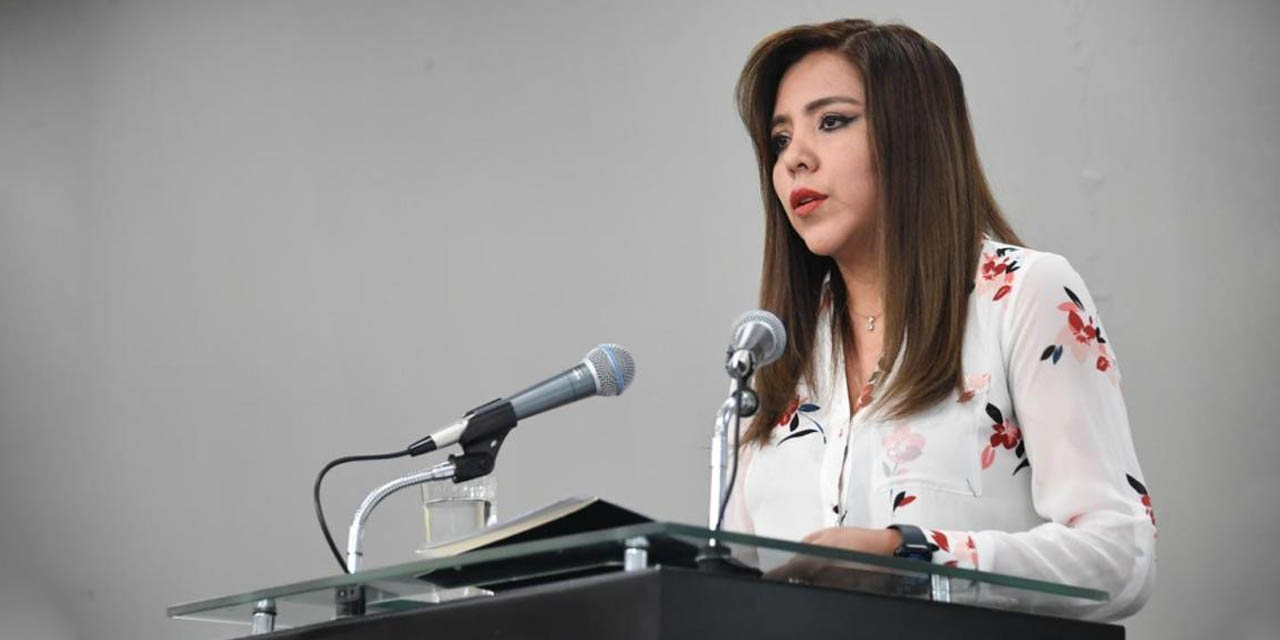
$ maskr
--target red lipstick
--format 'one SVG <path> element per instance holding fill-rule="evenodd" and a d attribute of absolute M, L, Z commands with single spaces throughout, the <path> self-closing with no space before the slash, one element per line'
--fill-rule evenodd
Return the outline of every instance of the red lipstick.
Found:
<path fill-rule="evenodd" d="M 804 216 L 810 213 L 814 210 L 827 198 L 826 194 L 821 193 L 811 189 L 805 188 L 797 188 L 790 193 L 790 202 L 793 212 L 798 216 Z"/>

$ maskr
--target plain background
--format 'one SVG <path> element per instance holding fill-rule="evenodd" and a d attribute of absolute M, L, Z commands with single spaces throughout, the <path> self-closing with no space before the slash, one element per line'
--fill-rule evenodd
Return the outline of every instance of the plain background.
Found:
<path fill-rule="evenodd" d="M 1280 123 L 1280 4 L 1273 2 L 670 2 L 164 2 L 2 2 L 0 6 L 0 636 L 26 639 L 228 637 L 248 629 L 165 619 L 165 606 L 335 572 L 312 515 L 310 485 L 321 464 L 337 455 L 397 449 L 471 407 L 569 366 L 598 341 L 620 342 L 637 356 L 638 379 L 622 398 L 589 400 L 530 421 L 511 436 L 499 462 L 499 511 L 506 517 L 568 495 L 592 492 L 662 519 L 703 523 L 709 427 L 726 385 L 719 364 L 731 320 L 755 304 L 763 223 L 754 161 L 732 100 L 732 85 L 753 44 L 786 25 L 860 16 L 907 22 L 945 48 L 963 74 L 982 158 L 1002 206 L 1030 246 L 1065 254 L 1091 285 L 1120 358 L 1132 430 L 1160 523 L 1158 588 L 1145 610 L 1127 622 L 1132 638 L 1271 637 L 1280 621 L 1275 533 L 1280 527 L 1280 431 L 1273 416 L 1277 362 Z M 423 535 L 415 491 L 384 503 L 370 524 L 368 567 L 406 561 Z M 329 476 L 325 501 L 340 540 L 358 499 L 379 483 L 436 459 L 347 466 Z"/>

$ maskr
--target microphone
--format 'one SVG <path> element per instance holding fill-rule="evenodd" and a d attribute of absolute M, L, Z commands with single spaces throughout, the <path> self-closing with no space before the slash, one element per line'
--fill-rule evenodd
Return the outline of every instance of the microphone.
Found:
<path fill-rule="evenodd" d="M 620 395 L 635 377 L 634 359 L 625 348 L 615 344 L 601 344 L 590 351 L 581 362 L 569 369 L 514 394 L 508 398 L 495 400 L 470 411 L 452 424 L 413 443 L 409 448 L 410 455 L 416 456 L 457 443 L 467 444 L 486 438 L 514 427 L 517 421 L 594 395 L 611 396 Z"/>
<path fill-rule="evenodd" d="M 735 321 L 727 353 L 726 370 L 731 376 L 742 379 L 749 376 L 756 367 L 769 364 L 777 360 L 784 352 L 787 340 L 785 328 L 775 315 L 765 310 L 753 310 L 744 313 Z"/>

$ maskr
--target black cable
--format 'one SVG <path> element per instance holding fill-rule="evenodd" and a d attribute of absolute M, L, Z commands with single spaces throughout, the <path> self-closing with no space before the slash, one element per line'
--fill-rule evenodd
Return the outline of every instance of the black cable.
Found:
<path fill-rule="evenodd" d="M 324 466 L 317 476 L 314 486 L 313 496 L 316 514 L 323 534 L 328 545 L 343 572 L 349 575 L 350 571 L 341 553 L 335 543 L 326 522 L 320 497 L 321 483 L 326 473 L 334 467 L 348 462 L 390 459 L 409 455 L 409 449 L 394 452 L 381 454 L 346 456 L 335 459 Z"/>
<path fill-rule="evenodd" d="M 726 508 L 734 486 L 738 466 L 739 448 L 739 434 L 741 414 L 742 392 L 743 385 L 739 385 L 739 387 L 735 392 L 735 401 L 732 454 L 733 460 L 730 477 L 721 501 L 715 529 L 718 531 L 722 529 Z"/>

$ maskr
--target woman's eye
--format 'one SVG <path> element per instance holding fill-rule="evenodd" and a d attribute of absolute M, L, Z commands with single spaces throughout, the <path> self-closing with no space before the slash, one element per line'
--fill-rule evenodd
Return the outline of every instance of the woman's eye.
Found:
<path fill-rule="evenodd" d="M 828 130 L 838 128 L 850 122 L 855 118 L 849 117 L 834 115 L 827 115 L 823 117 L 819 127 Z M 829 123 L 831 126 L 827 126 Z"/>
<path fill-rule="evenodd" d="M 858 118 L 858 116 L 852 116 L 830 115 L 824 115 L 820 121 L 819 126 L 820 130 L 829 131 L 838 129 Z M 771 149 L 775 155 L 780 154 L 788 141 L 788 137 L 784 134 L 779 134 L 774 136 L 770 140 L 770 145 Z"/>

